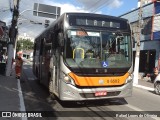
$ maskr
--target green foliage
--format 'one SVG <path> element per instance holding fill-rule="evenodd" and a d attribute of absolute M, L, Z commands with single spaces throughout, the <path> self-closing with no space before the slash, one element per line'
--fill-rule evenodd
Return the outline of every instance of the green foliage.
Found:
<path fill-rule="evenodd" d="M 18 40 L 17 43 L 16 51 L 25 50 L 33 50 L 33 45 L 34 43 L 29 39 L 22 39 L 22 38 Z"/>

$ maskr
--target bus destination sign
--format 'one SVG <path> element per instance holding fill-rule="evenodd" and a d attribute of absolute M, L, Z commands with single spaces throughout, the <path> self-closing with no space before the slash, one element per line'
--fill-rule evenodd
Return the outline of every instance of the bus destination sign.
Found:
<path fill-rule="evenodd" d="M 124 21 L 120 20 L 107 17 L 101 17 L 85 16 L 78 16 L 70 15 L 69 18 L 69 24 L 72 26 L 83 26 L 98 27 L 111 28 L 115 28 L 120 29 L 120 28 L 122 29 L 127 27 L 126 25 L 126 21 Z"/>
<path fill-rule="evenodd" d="M 120 23 L 111 21 L 99 20 L 93 19 L 89 19 L 77 18 L 76 21 L 76 25 L 92 26 L 103 27 L 116 28 L 120 28 Z"/>

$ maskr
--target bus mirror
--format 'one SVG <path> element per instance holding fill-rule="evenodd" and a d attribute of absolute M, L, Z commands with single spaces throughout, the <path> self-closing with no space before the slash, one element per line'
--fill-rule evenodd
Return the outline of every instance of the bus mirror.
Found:
<path fill-rule="evenodd" d="M 59 33 L 58 36 L 59 40 L 59 44 L 60 46 L 64 46 L 64 38 L 62 33 Z"/>

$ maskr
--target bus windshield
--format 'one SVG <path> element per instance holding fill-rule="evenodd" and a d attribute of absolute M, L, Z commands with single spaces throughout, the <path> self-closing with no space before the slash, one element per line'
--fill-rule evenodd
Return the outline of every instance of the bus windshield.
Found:
<path fill-rule="evenodd" d="M 132 64 L 132 50 L 131 37 L 129 33 L 125 33 L 106 31 L 101 32 L 101 31 L 98 32 L 96 31 L 76 30 L 68 30 L 68 37 L 65 46 L 66 47 L 65 52 L 65 60 L 68 66 L 72 68 L 123 68 L 130 67 Z"/>

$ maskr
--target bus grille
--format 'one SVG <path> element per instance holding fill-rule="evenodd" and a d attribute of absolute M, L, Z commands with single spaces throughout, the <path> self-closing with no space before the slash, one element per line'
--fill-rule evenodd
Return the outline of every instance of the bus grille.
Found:
<path fill-rule="evenodd" d="M 90 98 L 101 97 L 105 97 L 114 96 L 118 96 L 120 93 L 120 91 L 117 91 L 113 92 L 107 92 L 107 95 L 105 96 L 95 96 L 94 93 L 80 93 L 81 97 L 86 98 Z"/>

